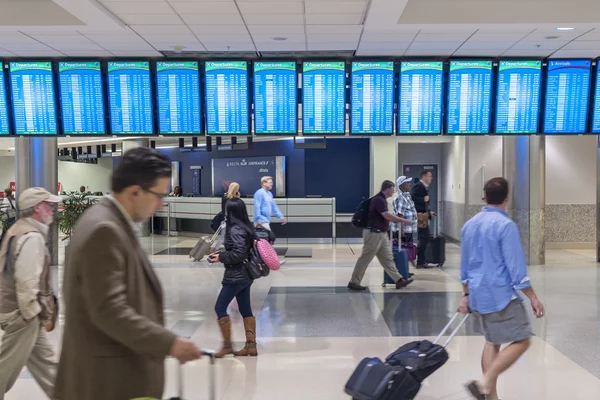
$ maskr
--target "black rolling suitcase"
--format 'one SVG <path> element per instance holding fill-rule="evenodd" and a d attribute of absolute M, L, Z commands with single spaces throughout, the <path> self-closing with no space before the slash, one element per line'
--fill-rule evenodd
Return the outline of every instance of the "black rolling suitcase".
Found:
<path fill-rule="evenodd" d="M 433 226 L 433 234 L 429 238 L 425 252 L 425 260 L 427 264 L 433 264 L 439 267 L 443 267 L 445 260 L 445 248 L 446 242 L 444 237 L 440 236 L 437 231 L 437 222 Z"/>
<path fill-rule="evenodd" d="M 420 389 L 421 385 L 405 368 L 391 366 L 384 363 L 379 358 L 365 358 L 359 364 L 345 386 L 345 392 L 352 397 L 353 400 L 413 400 Z"/>

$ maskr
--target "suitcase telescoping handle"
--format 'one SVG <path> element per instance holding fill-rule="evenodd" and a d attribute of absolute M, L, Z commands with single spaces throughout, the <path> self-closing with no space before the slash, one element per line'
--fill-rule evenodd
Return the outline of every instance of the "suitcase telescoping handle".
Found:
<path fill-rule="evenodd" d="M 209 369 L 209 400 L 216 400 L 216 383 L 215 368 L 216 370 L 215 361 L 215 352 L 212 350 L 207 350 L 203 349 L 202 351 L 205 356 L 209 357 L 210 366 Z M 183 395 L 184 395 L 183 369 L 183 365 L 178 363 L 177 376 L 177 389 L 178 399 L 184 399 Z"/>
<path fill-rule="evenodd" d="M 215 243 L 215 242 L 220 234 L 224 226 L 224 223 L 221 223 L 210 240 L 211 245 L 212 244 Z"/>
<path fill-rule="evenodd" d="M 467 320 L 471 314 L 471 311 L 464 316 L 458 325 L 451 333 L 443 345 L 444 349 L 448 345 L 463 325 Z M 433 343 L 436 344 L 448 330 L 461 313 L 457 311 L 448 323 L 443 329 L 437 337 Z"/>

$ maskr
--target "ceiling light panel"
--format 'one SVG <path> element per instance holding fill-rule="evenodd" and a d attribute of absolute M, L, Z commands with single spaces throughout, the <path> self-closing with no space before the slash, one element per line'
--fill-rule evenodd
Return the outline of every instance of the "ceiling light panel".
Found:
<path fill-rule="evenodd" d="M 254 2 L 250 3 L 239 3 L 240 10 L 244 16 L 251 14 L 303 14 L 303 8 L 301 2 Z"/>
<path fill-rule="evenodd" d="M 309 2 L 305 3 L 305 12 L 308 14 L 360 14 L 365 12 L 366 7 L 366 3 L 357 1 L 355 2 L 342 2 L 322 1 L 317 2 Z"/>

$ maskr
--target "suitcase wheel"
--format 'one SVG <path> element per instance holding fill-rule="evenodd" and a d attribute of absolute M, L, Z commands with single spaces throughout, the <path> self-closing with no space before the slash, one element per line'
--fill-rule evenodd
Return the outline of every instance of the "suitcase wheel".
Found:
<path fill-rule="evenodd" d="M 386 283 L 382 283 L 382 287 L 385 288 L 386 287 Z"/>

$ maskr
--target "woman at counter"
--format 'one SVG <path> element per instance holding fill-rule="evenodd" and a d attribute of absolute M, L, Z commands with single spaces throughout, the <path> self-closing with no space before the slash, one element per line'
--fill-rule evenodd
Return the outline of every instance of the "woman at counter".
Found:
<path fill-rule="evenodd" d="M 214 355 L 219 359 L 230 354 L 237 356 L 257 356 L 256 335 L 256 323 L 251 307 L 250 292 L 252 281 L 245 264 L 256 236 L 253 224 L 249 220 L 246 205 L 241 199 L 234 197 L 227 200 L 226 207 L 225 249 L 217 253 L 210 254 L 208 258 L 211 263 L 221 262 L 226 266 L 222 283 L 222 288 L 218 296 L 215 307 L 223 342 L 221 350 Z M 246 344 L 244 348 L 237 352 L 233 350 L 231 335 L 231 322 L 226 310 L 235 297 L 237 301 L 240 312 L 243 318 L 246 335 Z"/>

